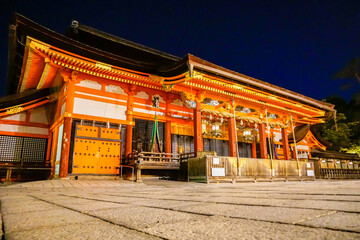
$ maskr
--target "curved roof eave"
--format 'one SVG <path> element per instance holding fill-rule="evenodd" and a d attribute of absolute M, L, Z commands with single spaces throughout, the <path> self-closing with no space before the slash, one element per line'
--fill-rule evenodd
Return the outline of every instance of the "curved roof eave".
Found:
<path fill-rule="evenodd" d="M 236 83 L 244 83 L 254 87 L 260 88 L 268 92 L 276 94 L 302 102 L 327 111 L 334 111 L 334 105 L 316 100 L 286 89 L 277 86 L 216 65 L 193 55 L 187 54 L 184 58 L 180 58 L 124 39 L 116 37 L 84 25 L 79 24 L 79 29 L 87 32 L 101 38 L 105 38 L 109 41 L 125 46 L 136 49 L 137 53 L 139 53 L 149 54 L 160 61 L 156 62 L 146 62 L 139 57 L 145 55 L 139 54 L 138 57 L 131 58 L 118 55 L 100 49 L 55 32 L 42 26 L 19 14 L 15 15 L 17 27 L 20 26 L 22 33 L 26 33 L 35 38 L 46 43 L 70 52 L 102 62 L 116 66 L 130 69 L 150 74 L 155 74 L 164 77 L 169 77 L 179 75 L 189 71 L 189 66 L 193 65 L 195 69 L 200 69 L 225 78 L 230 79 Z M 9 72 L 12 72 L 9 65 Z"/>
<path fill-rule="evenodd" d="M 327 141 L 323 138 L 320 135 L 317 130 L 317 129 L 319 125 L 320 124 L 314 124 L 316 125 L 311 125 L 310 130 L 313 135 L 316 139 L 318 141 L 323 145 L 327 147 L 332 146 L 332 143 L 331 143 Z"/>
<path fill-rule="evenodd" d="M 47 88 L 45 89 L 32 89 L 19 93 L 11 95 L 8 95 L 0 98 L 0 109 L 3 109 L 15 106 L 38 99 L 46 97 L 59 91 L 59 88 Z"/>
<path fill-rule="evenodd" d="M 159 74 L 157 69 L 163 65 L 159 66 L 155 63 L 151 63 L 132 58 L 125 57 L 108 52 L 102 50 L 80 42 L 49 29 L 19 14 L 15 14 L 15 22 L 13 26 L 16 26 L 15 31 L 17 32 L 12 37 L 16 40 L 16 38 L 20 39 L 20 35 L 28 36 L 44 42 L 50 45 L 85 57 L 116 66 L 130 69 L 151 74 Z M 150 51 L 150 47 L 145 49 L 140 49 L 140 51 L 148 52 L 146 54 L 151 54 L 156 58 L 165 60 L 160 62 L 164 65 L 172 65 L 178 63 L 176 62 L 182 58 L 175 58 L 178 60 L 174 60 L 175 57 L 169 58 L 170 55 L 160 54 L 160 51 Z M 8 76 L 8 81 L 13 81 L 14 76 L 21 74 L 13 71 L 16 66 L 9 64 L 8 72 L 13 74 L 12 76 Z M 24 48 L 24 44 L 17 41 L 15 41 L 17 46 L 11 50 L 16 52 L 17 48 Z"/>
<path fill-rule="evenodd" d="M 277 93 L 284 96 L 298 100 L 328 111 L 334 111 L 334 105 L 329 103 L 323 102 L 303 95 L 275 85 L 253 78 L 245 75 L 222 67 L 214 64 L 195 56 L 189 54 L 188 59 L 189 57 L 189 64 L 194 64 L 194 68 L 195 67 L 220 75 L 219 74 L 234 80 L 237 82 L 245 83 L 254 86 L 259 87 L 271 92 Z"/>
<path fill-rule="evenodd" d="M 294 128 L 294 134 L 292 133 L 288 134 L 288 142 L 290 143 L 294 143 L 294 139 L 293 135 L 295 135 L 295 137 L 296 143 L 297 143 L 304 139 L 310 129 L 310 125 L 308 124 L 304 124 L 299 126 L 298 126 Z"/>

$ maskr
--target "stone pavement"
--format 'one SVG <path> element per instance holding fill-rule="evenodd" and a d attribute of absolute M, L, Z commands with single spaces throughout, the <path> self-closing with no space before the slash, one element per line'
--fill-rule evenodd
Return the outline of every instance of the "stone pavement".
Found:
<path fill-rule="evenodd" d="M 151 178 L 145 179 L 143 183 L 134 183 L 123 180 L 54 180 L 15 184 L 0 187 L 1 212 L 3 224 L 1 232 L 5 239 L 175 239 L 360 239 L 360 180 L 340 181 L 241 183 L 233 184 L 223 183 L 210 185 L 162 180 Z"/>

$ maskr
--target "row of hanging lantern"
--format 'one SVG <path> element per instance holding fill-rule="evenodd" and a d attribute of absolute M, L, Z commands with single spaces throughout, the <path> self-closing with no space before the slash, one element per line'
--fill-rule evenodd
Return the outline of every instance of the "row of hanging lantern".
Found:
<path fill-rule="evenodd" d="M 219 118 L 215 117 L 213 117 L 211 113 L 208 118 L 208 120 L 203 119 L 202 122 L 202 133 L 203 137 L 214 137 L 219 138 L 217 137 L 222 137 L 223 135 L 221 127 L 224 123 L 225 121 L 223 117 Z"/>
<path fill-rule="evenodd" d="M 258 124 L 255 119 L 249 117 L 249 120 L 237 119 L 236 128 L 237 136 L 239 141 L 248 142 L 259 141 L 259 135 Z M 227 125 L 225 121 L 223 116 L 219 117 L 220 116 L 214 116 L 210 113 L 207 117 L 203 118 L 202 123 L 202 133 L 203 137 L 213 137 L 217 138 L 220 137 L 224 137 L 226 134 L 222 132 L 222 126 Z M 246 107 L 242 107 L 236 110 L 245 113 L 250 113 L 254 111 Z M 267 116 L 266 119 L 269 118 L 273 120 L 277 118 L 277 115 L 266 111 L 265 115 Z M 219 104 L 219 101 L 212 100 L 207 104 L 215 106 Z M 260 111 L 260 120 L 264 117 Z M 271 124 L 267 124 L 267 128 L 274 127 L 269 125 Z M 271 129 L 266 129 L 269 131 Z"/>
<path fill-rule="evenodd" d="M 222 130 L 222 126 L 227 125 L 225 118 L 221 117 L 215 117 L 211 115 L 213 114 L 209 114 L 207 119 L 202 119 L 202 133 L 203 137 L 211 137 L 220 138 L 225 136 L 223 131 Z M 236 130 L 238 137 L 240 141 L 251 142 L 255 140 L 258 141 L 258 125 L 257 123 L 253 123 L 245 122 L 242 120 L 236 124 L 237 126 L 237 130 Z"/>
<path fill-rule="evenodd" d="M 241 119 L 238 125 L 237 123 L 237 128 L 238 140 L 242 142 L 249 142 L 258 141 L 258 131 L 257 127 L 258 127 L 257 123 L 252 124 L 250 123 L 244 123 L 243 119 L 242 121 Z"/>

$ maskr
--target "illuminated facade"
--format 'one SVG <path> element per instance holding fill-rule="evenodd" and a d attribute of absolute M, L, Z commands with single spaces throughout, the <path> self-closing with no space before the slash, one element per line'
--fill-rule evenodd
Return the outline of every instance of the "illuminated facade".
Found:
<path fill-rule="evenodd" d="M 327 149 L 308 129 L 302 135 L 296 131 L 292 134 L 293 128 L 321 123 L 326 115 L 333 112 L 334 106 L 221 67 L 189 54 L 182 58 L 171 55 L 110 35 L 80 24 L 74 21 L 65 36 L 45 28 L 20 15 L 16 15 L 15 23 L 10 26 L 9 91 L 15 95 L 9 96 L 0 103 L 0 134 L 6 143 L 11 137 L 30 138 L 36 143 L 37 139 L 46 139 L 38 153 L 51 165 L 51 176 L 65 177 L 71 174 L 117 174 L 119 165 L 134 151 L 159 151 L 167 153 L 184 153 L 204 151 L 214 151 L 223 156 L 272 159 L 309 158 L 312 148 Z M 155 117 L 158 122 L 159 139 L 156 148 L 149 149 Z M 15 154 L 9 152 L 9 159 Z M 158 106 L 153 105 L 156 98 Z M 0 147 L 5 149 L 6 145 Z"/>

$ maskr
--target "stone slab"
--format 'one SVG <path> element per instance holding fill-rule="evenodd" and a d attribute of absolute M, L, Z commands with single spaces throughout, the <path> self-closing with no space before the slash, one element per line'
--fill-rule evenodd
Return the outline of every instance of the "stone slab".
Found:
<path fill-rule="evenodd" d="M 70 224 L 60 225 L 48 227 L 39 227 L 24 231 L 11 232 L 5 235 L 6 239 L 17 240 L 31 240 L 38 239 L 47 240 L 62 239 L 66 240 L 83 239 L 92 240 L 107 239 L 111 240 L 124 239 L 151 239 L 160 239 L 158 238 L 144 233 L 131 230 L 125 228 L 101 221 L 95 221 L 97 220 L 84 223 L 77 223 L 75 222 Z"/>
<path fill-rule="evenodd" d="M 160 236 L 167 239 L 186 239 L 190 240 L 227 239 L 275 239 L 279 240 L 298 239 L 360 239 L 360 234 L 351 233 L 327 230 L 325 229 L 317 229 L 298 226 L 272 223 L 228 218 L 224 217 L 215 216 L 213 217 L 201 217 L 195 218 L 185 221 L 180 221 L 164 224 L 154 225 L 144 230 L 149 233 Z"/>
<path fill-rule="evenodd" d="M 335 229 L 352 231 L 359 232 L 360 234 L 360 214 L 353 213 L 349 213 L 338 212 L 331 214 L 318 218 L 316 218 L 300 223 L 302 225 L 318 227 Z"/>
<path fill-rule="evenodd" d="M 89 212 L 89 214 L 105 219 L 112 222 L 132 228 L 139 229 L 147 228 L 153 225 L 169 223 L 178 221 L 183 220 L 189 220 L 195 217 L 194 215 L 185 213 L 171 211 L 167 210 L 150 208 L 145 207 L 131 206 L 121 207 L 121 208 L 93 211 Z"/>
<path fill-rule="evenodd" d="M 89 221 L 93 220 L 93 218 L 70 210 L 64 209 L 58 209 L 54 210 L 50 210 L 38 212 L 21 212 L 8 214 L 4 214 L 3 216 L 5 233 L 8 234 L 8 233 L 22 231 L 34 229 L 41 227 L 50 227 L 69 224 L 74 223 L 85 223 Z"/>
<path fill-rule="evenodd" d="M 273 207 L 251 206 L 244 206 L 224 204 L 204 203 L 204 204 L 186 207 L 181 207 L 180 210 L 197 213 L 217 215 L 232 217 L 243 218 L 255 220 L 270 221 L 284 223 L 292 223 L 300 221 L 304 219 L 310 219 L 314 217 L 328 213 L 328 211 L 319 210 L 299 209 L 294 209 L 282 207 Z"/>

